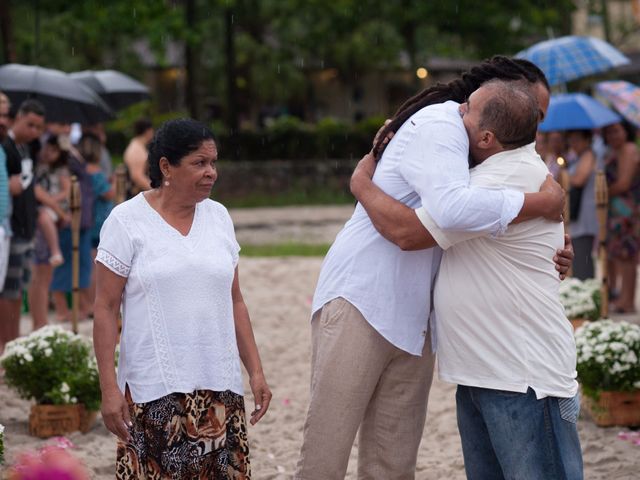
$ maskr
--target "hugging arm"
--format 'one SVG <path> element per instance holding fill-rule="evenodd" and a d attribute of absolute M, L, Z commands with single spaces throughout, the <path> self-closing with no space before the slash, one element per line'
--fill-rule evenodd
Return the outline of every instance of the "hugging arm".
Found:
<path fill-rule="evenodd" d="M 367 212 L 376 230 L 385 238 L 399 247 L 403 250 L 418 250 L 435 246 L 437 242 L 424 225 L 414 210 L 388 195 L 377 186 L 371 179 L 376 165 L 373 156 L 369 153 L 363 157 L 356 167 L 351 179 L 351 191 Z M 547 214 L 556 215 L 557 207 L 549 208 L 550 203 L 555 205 L 558 201 L 555 182 L 549 186 L 550 192 L 544 192 L 525 194 L 523 205 L 518 216 L 512 221 L 524 221 L 527 217 L 534 218 Z M 554 261 L 562 279 L 566 273 L 573 258 L 573 253 L 570 238 L 566 236 L 564 249 L 558 251 Z M 487 232 L 478 232 L 478 235 L 483 235 Z M 545 185 L 553 180 L 548 179 Z M 563 205 L 562 199 L 558 204 Z M 563 196 L 561 188 L 559 193 Z"/>
<path fill-rule="evenodd" d="M 393 139 L 396 143 L 394 155 L 399 174 L 420 198 L 424 209 L 439 229 L 498 235 L 504 232 L 511 221 L 542 216 L 559 219 L 564 203 L 564 192 L 555 182 L 547 181 L 539 193 L 525 195 L 514 190 L 494 190 L 470 186 L 468 159 L 469 144 L 467 134 L 461 122 L 453 116 L 444 115 L 439 118 L 423 123 Z M 427 221 L 423 224 L 411 209 L 388 197 L 372 183 L 371 178 L 376 166 L 372 154 L 366 154 L 358 165 L 351 180 L 352 191 L 368 213 L 374 225 L 383 236 L 403 249 L 412 250 L 432 247 L 438 241 L 437 234 Z"/>
<path fill-rule="evenodd" d="M 389 196 L 372 182 L 371 178 L 375 170 L 375 159 L 370 151 L 358 164 L 352 175 L 350 186 L 352 192 L 365 209 L 377 231 L 385 238 L 399 247 L 403 250 L 417 250 L 434 247 L 438 244 L 421 222 L 413 209 Z"/>

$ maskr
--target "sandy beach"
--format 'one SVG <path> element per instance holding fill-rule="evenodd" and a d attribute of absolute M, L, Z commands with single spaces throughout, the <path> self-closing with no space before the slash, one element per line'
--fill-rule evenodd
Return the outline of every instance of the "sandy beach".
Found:
<path fill-rule="evenodd" d="M 308 398 L 310 351 L 310 335 L 309 314 L 311 301 L 322 258 L 240 258 L 240 278 L 244 296 L 250 311 L 267 378 L 274 394 L 270 410 L 262 421 L 249 429 L 252 457 L 253 479 L 292 479 L 300 444 Z M 352 211 L 352 206 L 342 207 L 245 210 L 232 212 L 240 243 L 275 243 L 285 241 L 330 242 Z M 461 480 L 465 478 L 459 438 L 456 428 L 454 386 L 436 380 L 431 391 L 427 421 L 419 453 L 416 478 L 420 480 Z M 629 480 L 638 478 L 640 470 L 640 447 L 618 438 L 621 428 L 600 428 L 584 417 L 578 421 L 584 457 L 586 479 Z M 10 463 L 20 451 L 38 447 L 47 442 L 27 435 L 27 420 L 30 404 L 20 399 L 4 385 L 0 383 L 0 423 L 5 425 L 6 460 Z M 75 433 L 68 436 L 76 446 L 74 451 L 89 467 L 95 479 L 108 479 L 114 477 L 115 438 L 105 428 L 99 419 L 88 434 Z M 352 451 L 347 478 L 355 478 L 357 444 Z M 92 322 L 81 322 L 81 332 L 90 335 Z M 30 331 L 30 318 L 23 317 L 22 334 Z M 252 409 L 253 403 L 247 385 L 247 410 Z"/>

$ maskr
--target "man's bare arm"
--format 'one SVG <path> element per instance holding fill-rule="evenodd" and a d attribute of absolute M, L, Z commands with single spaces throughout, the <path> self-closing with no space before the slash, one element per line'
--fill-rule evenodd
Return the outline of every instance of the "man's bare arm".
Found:
<path fill-rule="evenodd" d="M 411 208 L 389 196 L 375 185 L 371 180 L 375 167 L 375 160 L 370 151 L 358 164 L 351 178 L 350 188 L 353 194 L 365 209 L 377 231 L 385 238 L 399 247 L 403 250 L 417 250 L 429 248 L 436 246 L 436 242 Z"/>
<path fill-rule="evenodd" d="M 523 205 L 517 217 L 510 223 L 518 223 L 535 218 L 542 217 L 552 221 L 562 221 L 562 213 L 564 209 L 565 193 L 561 186 L 560 186 L 549 173 L 541 186 L 539 192 L 533 193 L 524 193 L 525 198 Z"/>

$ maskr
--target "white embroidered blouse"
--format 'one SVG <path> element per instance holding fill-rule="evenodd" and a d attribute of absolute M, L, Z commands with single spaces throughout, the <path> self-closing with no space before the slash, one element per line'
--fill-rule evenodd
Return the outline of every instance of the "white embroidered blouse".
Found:
<path fill-rule="evenodd" d="M 188 393 L 198 389 L 221 391 L 230 390 L 242 396 L 243 388 L 233 315 L 231 288 L 240 248 L 236 240 L 232 221 L 225 207 L 216 201 L 205 200 L 197 204 L 190 232 L 184 236 L 165 221 L 141 194 L 114 208 L 102 227 L 96 260 L 118 275 L 127 278 L 122 300 L 123 322 L 118 370 L 118 385 L 122 392 L 128 384 L 134 403 L 148 402 L 174 392 Z"/>

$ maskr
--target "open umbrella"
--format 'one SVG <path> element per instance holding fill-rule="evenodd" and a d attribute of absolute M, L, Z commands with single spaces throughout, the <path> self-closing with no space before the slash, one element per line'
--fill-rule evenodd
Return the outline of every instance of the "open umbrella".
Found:
<path fill-rule="evenodd" d="M 4 92 L 11 100 L 13 105 L 17 106 L 28 98 L 35 98 L 45 106 L 47 121 L 66 123 L 78 122 L 85 124 L 99 123 L 113 117 L 111 110 L 99 96 L 83 84 L 73 79 L 62 71 L 35 66 L 15 64 L 8 64 L 0 67 L 0 91 Z"/>
<path fill-rule="evenodd" d="M 515 57 L 527 59 L 537 65 L 545 74 L 550 85 L 555 85 L 565 83 L 571 80 L 606 71 L 616 67 L 630 63 L 629 59 L 618 50 L 606 42 L 593 37 L 565 36 L 538 43 L 518 53 Z"/>
<path fill-rule="evenodd" d="M 640 87 L 631 83 L 624 81 L 607 81 L 596 84 L 595 94 L 609 103 L 624 117 L 640 129 Z"/>
<path fill-rule="evenodd" d="M 581 130 L 585 129 L 590 130 L 621 121 L 621 117 L 591 97 L 581 93 L 573 93 L 569 94 L 562 94 L 552 95 L 545 120 L 540 124 L 539 129 L 544 132 L 548 131 L 567 130 Z"/>
<path fill-rule="evenodd" d="M 112 70 L 108 70 L 96 71 L 88 70 L 69 74 L 71 77 L 82 82 L 94 90 L 113 110 L 119 110 L 128 106 L 150 98 L 149 89 L 143 84 L 123 73 Z"/>

